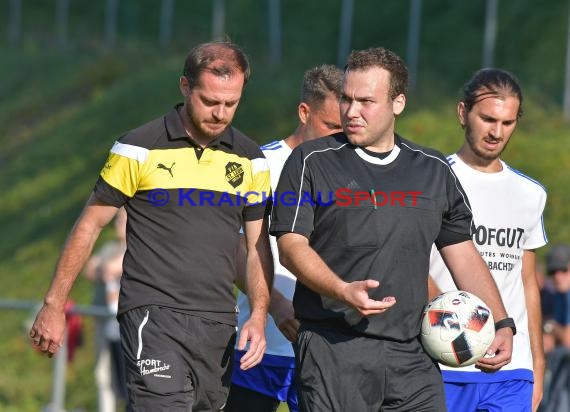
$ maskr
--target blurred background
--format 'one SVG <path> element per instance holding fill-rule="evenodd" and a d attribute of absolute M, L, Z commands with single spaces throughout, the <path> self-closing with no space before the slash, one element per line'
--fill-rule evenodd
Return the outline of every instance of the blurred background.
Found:
<path fill-rule="evenodd" d="M 512 165 L 545 185 L 549 194 L 545 215 L 546 227 L 551 243 L 570 242 L 570 84 L 568 48 L 570 4 L 568 0 L 502 0 L 383 0 L 66 0 L 0 0 L 0 200 L 0 274 L 3 286 L 0 295 L 0 411 L 44 411 L 58 393 L 66 410 L 96 411 L 96 393 L 93 378 L 93 318 L 83 314 L 81 325 L 82 337 L 71 361 L 62 364 L 66 373 L 59 383 L 53 380 L 56 363 L 32 351 L 26 339 L 26 325 L 33 316 L 33 309 L 47 289 L 60 247 L 93 187 L 111 144 L 126 131 L 163 114 L 179 101 L 178 80 L 187 51 L 198 43 L 226 36 L 243 47 L 251 59 L 253 70 L 233 124 L 261 144 L 287 136 L 297 124 L 296 108 L 304 69 L 328 62 L 342 67 L 350 50 L 382 45 L 404 57 L 412 74 L 406 110 L 396 123 L 399 134 L 448 154 L 458 149 L 464 137 L 455 117 L 458 90 L 477 68 L 494 66 L 507 69 L 519 77 L 525 96 L 525 113 L 504 158 Z M 81 274 L 70 296 L 78 307 L 88 306 L 92 299 L 92 285 Z M 99 245 L 114 235 L 109 227 L 99 241 Z M 541 261 L 547 248 L 537 251 Z"/>

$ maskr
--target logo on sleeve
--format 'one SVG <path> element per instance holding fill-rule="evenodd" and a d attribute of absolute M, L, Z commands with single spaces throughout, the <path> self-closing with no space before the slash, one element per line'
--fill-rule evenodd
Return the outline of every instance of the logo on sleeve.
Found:
<path fill-rule="evenodd" d="M 244 170 L 241 164 L 234 162 L 228 162 L 225 167 L 225 178 L 228 183 L 234 188 L 236 188 L 243 183 Z"/>
<path fill-rule="evenodd" d="M 102 170 L 101 171 L 101 175 L 103 176 L 108 172 L 110 172 L 111 167 L 112 169 L 112 164 L 110 162 L 106 162 Z"/>

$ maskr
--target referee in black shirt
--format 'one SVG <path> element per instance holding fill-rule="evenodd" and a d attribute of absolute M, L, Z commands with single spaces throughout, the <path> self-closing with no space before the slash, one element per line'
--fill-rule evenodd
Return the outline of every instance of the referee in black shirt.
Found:
<path fill-rule="evenodd" d="M 470 230 L 472 217 L 467 197 L 440 152 L 414 144 L 394 133 L 395 119 L 404 109 L 406 101 L 407 69 L 399 56 L 381 47 L 352 52 L 345 70 L 340 105 L 343 133 L 302 144 L 294 150 L 284 167 L 274 199 L 271 233 L 277 236 L 281 262 L 298 277 L 294 300 L 296 316 L 301 322 L 296 354 L 300 406 L 302 411 L 445 411 L 445 403 L 441 376 L 436 362 L 428 357 L 419 342 L 421 312 L 427 301 L 427 282 L 431 244 L 437 244 L 459 288 L 476 294 L 488 304 L 496 320 L 505 319 L 507 315 L 492 277 L 471 241 Z M 501 327 L 489 349 L 494 356 L 479 361 L 488 369 L 496 370 L 510 362 L 512 347 L 512 330 Z"/>

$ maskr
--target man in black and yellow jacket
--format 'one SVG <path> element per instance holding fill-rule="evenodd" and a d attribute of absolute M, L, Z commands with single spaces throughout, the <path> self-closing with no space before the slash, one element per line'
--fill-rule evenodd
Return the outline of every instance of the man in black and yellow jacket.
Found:
<path fill-rule="evenodd" d="M 201 44 L 189 52 L 179 84 L 184 101 L 165 115 L 127 133 L 114 144 L 87 205 L 72 231 L 60 257 L 50 288 L 30 333 L 33 344 L 51 356 L 58 350 L 64 330 L 63 307 L 75 279 L 89 256 L 100 231 L 123 205 L 127 211 L 127 249 L 124 260 L 118 315 L 126 361 L 129 410 L 209 411 L 222 409 L 228 393 L 236 328 L 235 298 L 232 292 L 236 271 L 240 226 L 244 227 L 248 251 L 248 294 L 253 309 L 250 319 L 241 331 L 238 347 L 249 349 L 240 366 L 245 370 L 259 363 L 265 348 L 264 331 L 273 270 L 267 232 L 267 218 L 270 194 L 269 168 L 258 145 L 230 125 L 250 74 L 248 59 L 237 45 L 227 42 Z"/>

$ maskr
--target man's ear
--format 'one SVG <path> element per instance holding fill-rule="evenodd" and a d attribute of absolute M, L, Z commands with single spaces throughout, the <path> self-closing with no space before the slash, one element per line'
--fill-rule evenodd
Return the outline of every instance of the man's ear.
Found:
<path fill-rule="evenodd" d="M 404 94 L 400 94 L 392 101 L 393 107 L 393 112 L 395 116 L 396 116 L 400 115 L 403 111 L 405 107 L 406 103 L 406 98 Z"/>
<path fill-rule="evenodd" d="M 179 81 L 179 88 L 181 93 L 184 98 L 188 97 L 190 93 L 190 86 L 188 80 L 185 76 L 180 76 Z"/>
<path fill-rule="evenodd" d="M 457 110 L 458 118 L 462 128 L 465 128 L 466 125 L 467 109 L 464 102 L 459 102 L 457 108 Z"/>
<path fill-rule="evenodd" d="M 306 124 L 310 115 L 310 108 L 307 103 L 303 102 L 301 102 L 298 107 L 298 114 L 300 121 L 302 124 Z"/>

